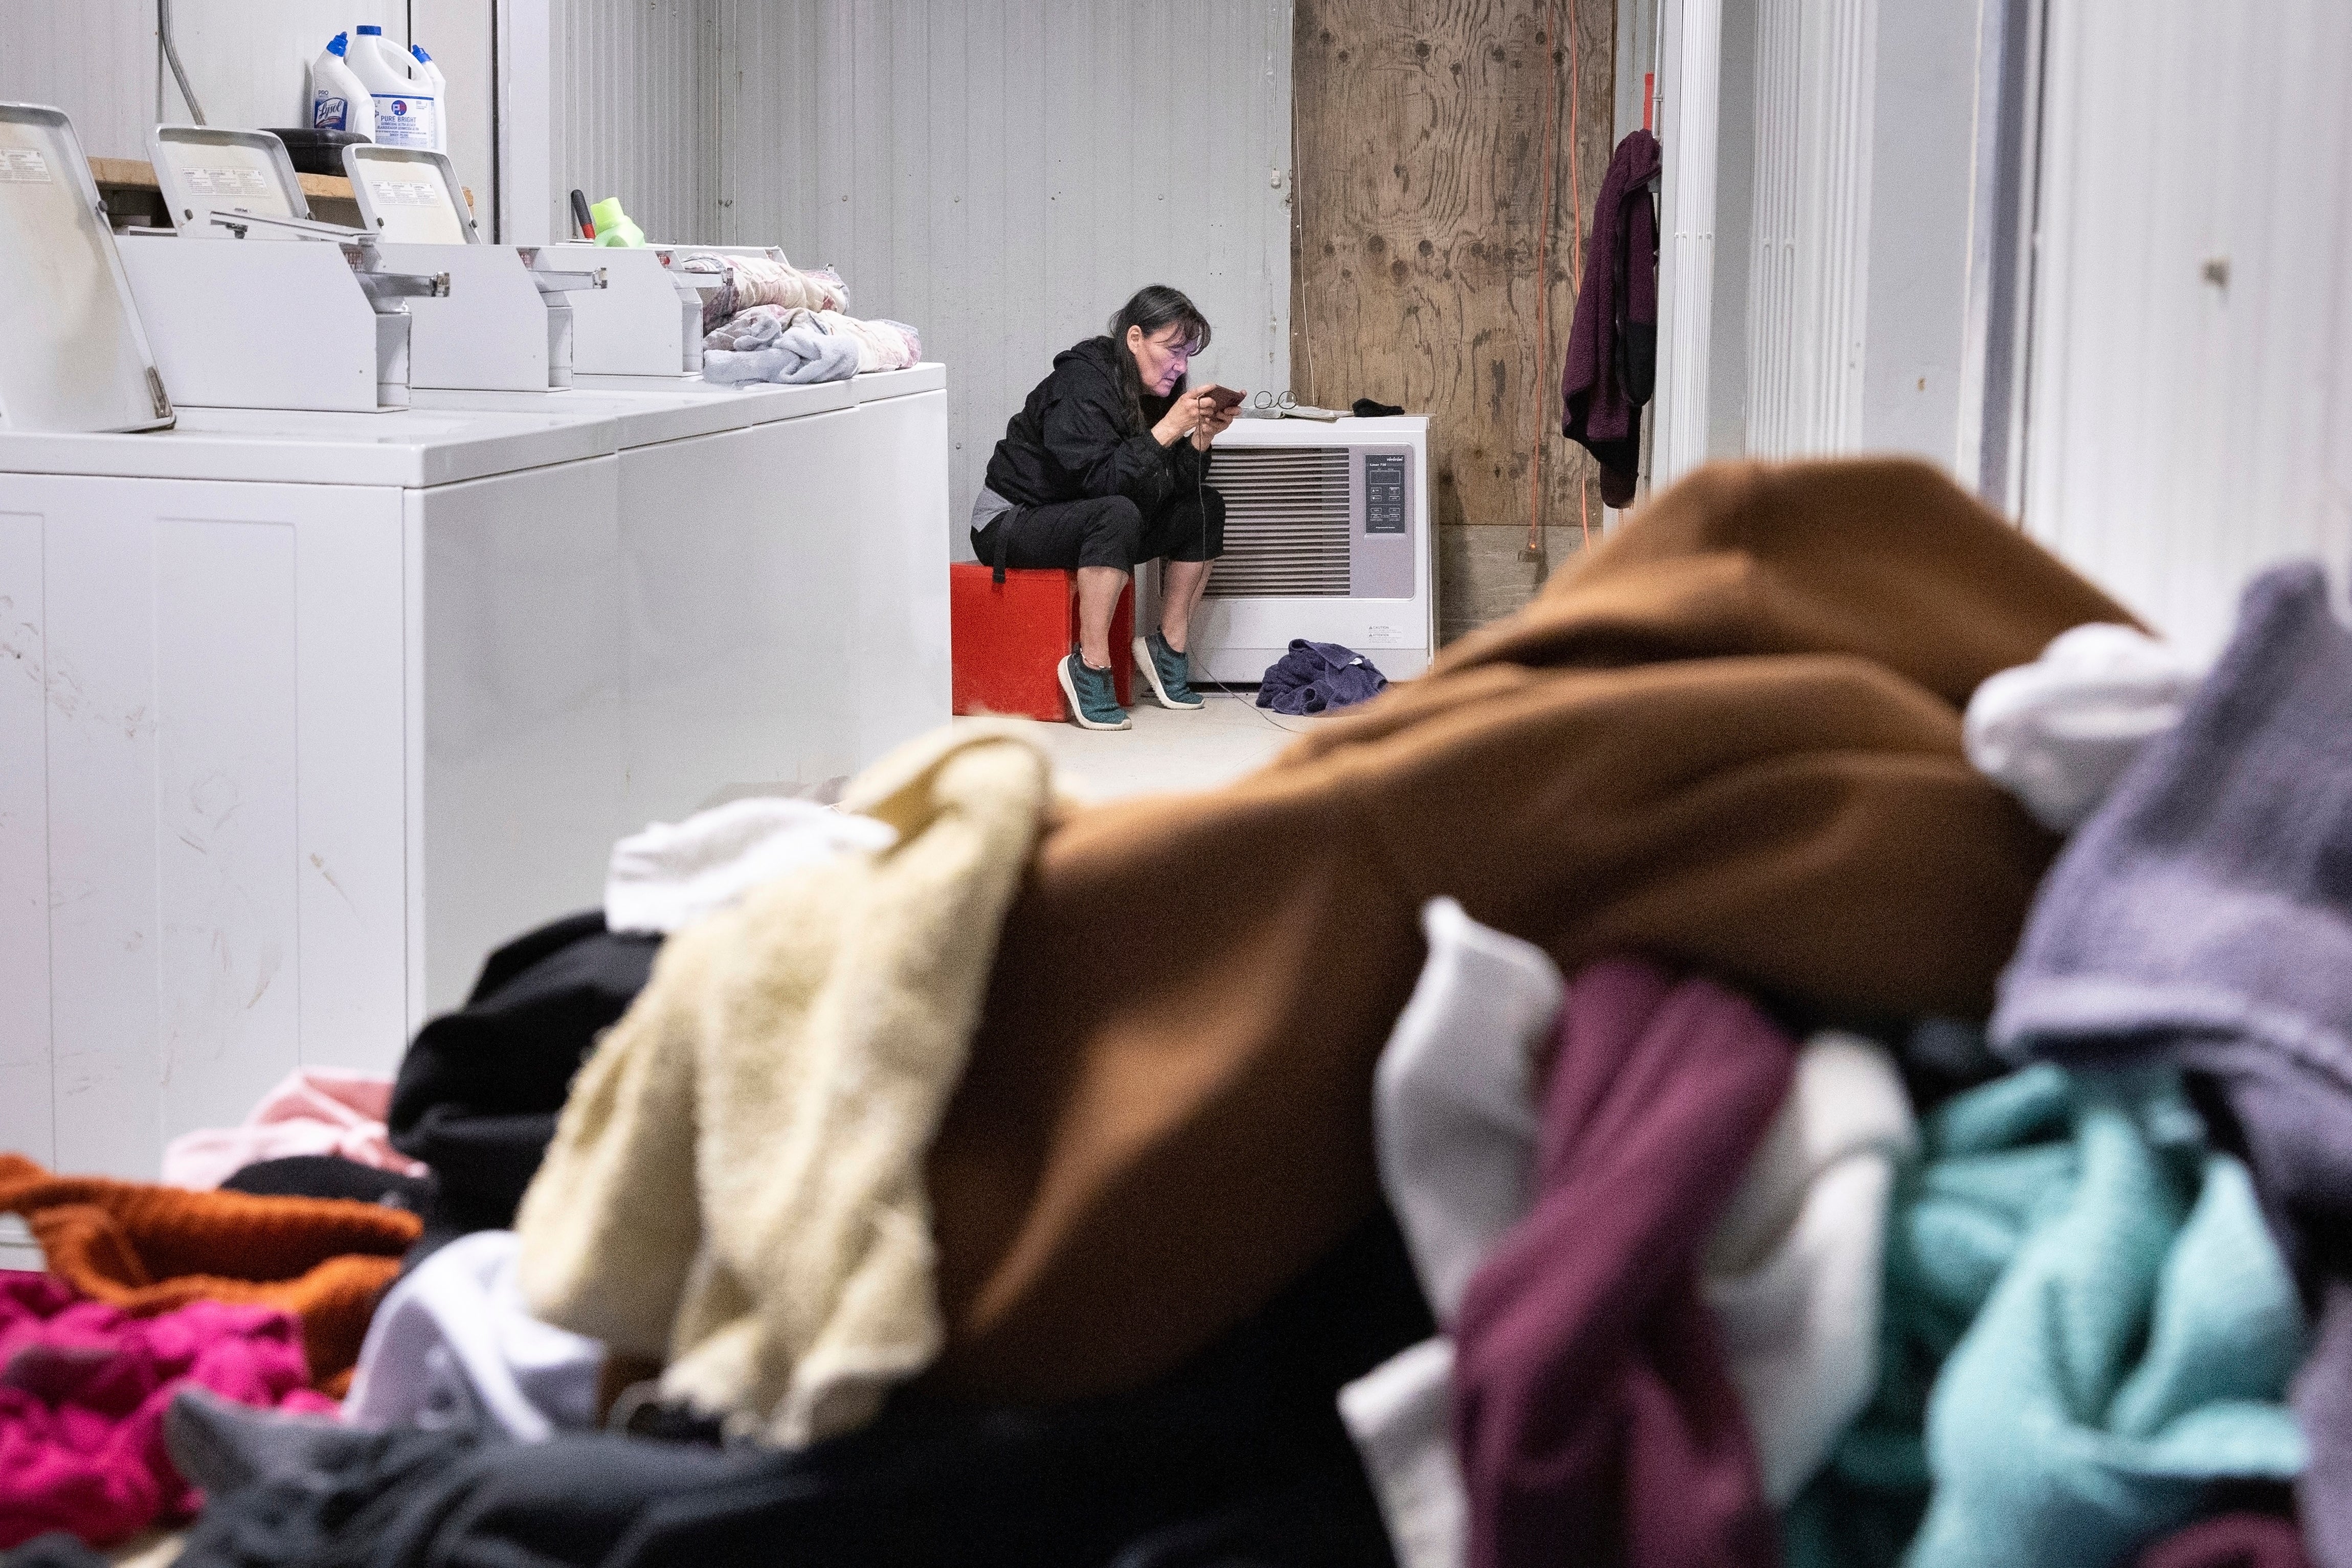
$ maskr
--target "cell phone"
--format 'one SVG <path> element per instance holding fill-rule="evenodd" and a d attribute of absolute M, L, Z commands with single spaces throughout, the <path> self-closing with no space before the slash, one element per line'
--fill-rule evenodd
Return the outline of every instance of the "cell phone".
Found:
<path fill-rule="evenodd" d="M 1237 406 L 1244 401 L 1245 395 L 1242 392 L 1219 386 L 1213 386 L 1205 392 L 1215 409 L 1220 412 Z"/>

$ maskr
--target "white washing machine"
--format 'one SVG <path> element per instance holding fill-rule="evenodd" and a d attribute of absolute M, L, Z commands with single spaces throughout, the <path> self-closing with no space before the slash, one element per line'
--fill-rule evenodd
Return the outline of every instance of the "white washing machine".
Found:
<path fill-rule="evenodd" d="M 948 448 L 944 365 L 928 363 L 822 385 L 724 387 L 694 377 L 581 376 L 571 391 L 531 394 L 416 391 L 418 407 L 596 411 L 619 422 L 622 524 L 632 630 L 630 721 L 638 738 L 630 763 L 648 798 L 690 800 L 679 811 L 782 781 L 814 782 L 852 773 L 898 743 L 948 721 L 952 701 L 948 583 Z"/>
<path fill-rule="evenodd" d="M 945 721 L 952 703 L 949 574 L 952 530 L 949 495 L 950 445 L 943 365 L 925 363 L 903 371 L 858 374 L 848 384 L 855 399 L 851 456 L 860 498 L 845 531 L 855 578 L 854 611 L 848 644 L 855 678 L 852 706 L 858 753 L 866 760 Z"/>
<path fill-rule="evenodd" d="M 162 1143 L 192 1127 L 234 1124 L 277 1078 L 304 1061 L 388 1069 L 422 1018 L 459 1000 L 487 950 L 530 924 L 595 902 L 613 838 L 747 787 L 822 782 L 861 761 L 839 650 L 850 646 L 852 554 L 833 538 L 862 509 L 849 458 L 861 406 L 837 388 L 726 401 L 698 392 L 619 417 L 592 396 L 540 415 L 440 409 L 375 415 L 187 409 L 174 430 L 135 436 L 0 434 L 0 1142 L 68 1170 L 152 1176 Z M 806 411 L 734 428 L 734 409 L 756 404 Z M 743 506 L 745 495 L 788 498 L 772 515 Z"/>

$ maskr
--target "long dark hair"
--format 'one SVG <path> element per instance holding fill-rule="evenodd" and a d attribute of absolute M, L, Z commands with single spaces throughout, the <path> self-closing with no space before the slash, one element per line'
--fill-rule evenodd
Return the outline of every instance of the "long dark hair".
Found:
<path fill-rule="evenodd" d="M 1128 415 L 1134 430 L 1144 429 L 1140 371 L 1126 343 L 1129 327 L 1139 327 L 1148 338 L 1173 323 L 1183 324 L 1190 358 L 1205 351 L 1212 339 L 1211 324 L 1184 293 L 1170 286 L 1155 284 L 1138 290 L 1110 319 L 1107 331 L 1118 351 L 1121 387 Z M 1171 394 L 1181 393 L 1190 376 L 1179 380 Z"/>

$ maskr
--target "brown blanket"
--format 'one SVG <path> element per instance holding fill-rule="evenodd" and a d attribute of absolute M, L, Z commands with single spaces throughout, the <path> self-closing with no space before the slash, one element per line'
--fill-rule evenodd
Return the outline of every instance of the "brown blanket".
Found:
<path fill-rule="evenodd" d="M 1314 731 L 1258 773 L 1209 794 L 1124 801 L 1079 814 L 1050 836 L 1007 921 L 972 1061 L 929 1163 L 949 1344 L 937 1377 L 952 1390 L 1026 1400 L 1083 1396 L 1147 1381 L 1254 1310 L 1374 1206 L 1370 1073 L 1423 957 L 1415 912 L 1430 896 L 1452 893 L 1475 918 L 1541 944 L 1570 973 L 1599 955 L 1636 951 L 1812 1005 L 1858 1014 L 1983 1013 L 2054 842 L 1963 760 L 1959 712 L 1976 684 L 2084 620 L 2129 621 L 2122 609 L 1923 464 L 1870 461 L 1711 468 L 1664 492 L 1523 613 L 1450 648 L 1429 675 Z"/>

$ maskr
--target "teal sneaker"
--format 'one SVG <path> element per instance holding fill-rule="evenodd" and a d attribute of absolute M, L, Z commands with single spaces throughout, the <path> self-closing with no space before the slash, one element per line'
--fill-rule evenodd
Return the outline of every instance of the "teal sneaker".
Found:
<path fill-rule="evenodd" d="M 1058 666 L 1059 681 L 1066 696 L 1073 719 L 1081 728 L 1098 731 L 1122 731 L 1131 728 L 1130 717 L 1118 704 L 1113 677 L 1108 669 L 1097 669 L 1087 665 L 1076 647 Z"/>
<path fill-rule="evenodd" d="M 1148 637 L 1139 637 L 1134 641 L 1135 662 L 1139 669 L 1147 675 L 1150 686 L 1160 706 L 1176 710 L 1199 710 L 1205 706 L 1203 699 L 1190 688 L 1188 657 L 1171 648 L 1162 633 L 1155 630 Z"/>

